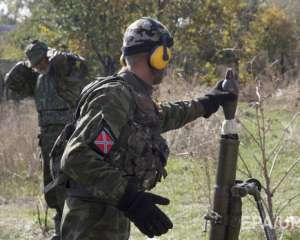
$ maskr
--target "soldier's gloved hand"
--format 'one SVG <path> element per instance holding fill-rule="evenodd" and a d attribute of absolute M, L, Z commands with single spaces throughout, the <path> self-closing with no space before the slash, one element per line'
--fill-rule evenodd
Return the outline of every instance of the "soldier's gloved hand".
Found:
<path fill-rule="evenodd" d="M 205 109 L 206 114 L 203 116 L 207 118 L 214 113 L 218 110 L 219 106 L 223 106 L 225 103 L 235 101 L 237 100 L 237 95 L 234 94 L 226 91 L 222 90 L 222 84 L 224 80 L 220 80 L 216 85 L 209 93 L 205 95 L 205 97 L 201 99 L 203 101 L 203 105 Z"/>
<path fill-rule="evenodd" d="M 119 204 L 118 207 L 120 210 L 124 211 L 125 215 L 136 225 L 139 230 L 150 238 L 155 236 L 159 236 L 165 233 L 174 226 L 168 216 L 157 207 L 156 204 L 165 205 L 169 205 L 169 199 L 165 198 L 158 195 L 147 192 L 137 192 L 136 187 L 132 184 L 128 184 L 126 191 Z"/>

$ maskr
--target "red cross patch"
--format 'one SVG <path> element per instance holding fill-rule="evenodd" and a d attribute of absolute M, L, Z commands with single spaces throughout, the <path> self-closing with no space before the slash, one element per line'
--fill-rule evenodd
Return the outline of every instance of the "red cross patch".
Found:
<path fill-rule="evenodd" d="M 102 128 L 102 129 L 99 133 L 94 143 L 98 150 L 103 154 L 108 154 L 110 151 L 114 143 L 113 139 L 109 132 L 106 128 Z"/>

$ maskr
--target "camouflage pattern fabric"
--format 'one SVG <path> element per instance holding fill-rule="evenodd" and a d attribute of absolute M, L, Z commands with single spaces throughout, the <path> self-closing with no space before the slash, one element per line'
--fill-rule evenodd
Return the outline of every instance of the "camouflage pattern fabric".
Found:
<path fill-rule="evenodd" d="M 49 49 L 47 53 L 49 60 L 49 70 L 46 75 L 38 74 L 34 72 L 27 66 L 25 62 L 20 62 L 7 74 L 6 79 L 7 88 L 12 92 L 25 97 L 30 96 L 34 97 L 38 114 L 38 122 L 41 132 L 39 136 L 43 167 L 43 177 L 44 187 L 52 181 L 50 166 L 50 160 L 49 155 L 53 144 L 65 125 L 72 120 L 72 116 L 76 102 L 81 90 L 87 83 L 89 79 L 86 63 L 84 59 L 76 55 L 69 53 L 59 52 L 54 49 Z M 56 228 L 59 228 L 60 219 L 62 212 L 64 197 L 64 191 L 58 187 L 45 194 L 45 199 L 49 207 L 57 209 L 57 214 L 55 218 Z M 57 166 L 57 163 L 52 163 L 52 166 Z"/>
<path fill-rule="evenodd" d="M 6 74 L 5 79 L 5 86 L 6 94 L 8 99 L 20 100 L 27 97 L 33 97 L 38 76 L 38 73 L 34 72 L 31 68 L 27 67 L 24 61 L 20 61 Z"/>
<path fill-rule="evenodd" d="M 40 75 L 38 78 L 35 91 L 35 95 L 34 95 L 36 106 L 38 113 L 38 123 L 40 127 L 45 127 L 49 125 L 56 124 L 65 124 L 71 120 L 73 111 L 62 97 L 57 93 L 55 85 L 54 80 L 52 76 L 44 75 Z"/>
<path fill-rule="evenodd" d="M 124 48 L 131 47 L 136 47 L 140 45 L 148 45 L 153 43 L 158 44 L 162 44 L 162 40 L 160 36 L 165 35 L 169 36 L 170 40 L 169 44 L 173 43 L 172 40 L 171 35 L 167 28 L 160 22 L 152 18 L 146 17 L 144 17 L 134 22 L 127 28 L 125 34 L 124 32 L 123 45 Z"/>
<path fill-rule="evenodd" d="M 64 125 L 51 125 L 40 128 L 40 133 L 38 137 L 39 139 L 39 144 L 41 151 L 41 155 L 43 174 L 43 187 L 47 186 L 52 181 L 52 177 L 50 169 L 50 158 L 49 154 L 51 150 L 52 146 L 62 129 L 63 129 Z M 63 211 L 64 204 L 65 198 L 65 189 L 60 186 L 56 186 L 56 187 L 50 190 L 51 191 L 44 192 L 44 197 L 47 204 L 49 208 L 52 208 L 56 210 L 56 213 L 53 219 L 54 221 L 55 233 L 56 237 L 54 237 L 50 240 L 59 239 L 60 231 L 61 219 Z"/>
<path fill-rule="evenodd" d="M 92 202 L 75 198 L 69 197 L 66 201 L 62 221 L 63 223 L 61 231 L 61 239 L 66 240 L 72 239 L 73 240 L 91 240 L 95 239 L 108 240 L 124 240 L 129 238 L 130 227 L 130 223 L 128 219 L 124 216 L 122 212 L 111 206 L 110 205 L 100 204 L 97 202 Z"/>
<path fill-rule="evenodd" d="M 156 46 L 160 45 L 164 45 L 167 47 L 171 47 L 173 44 L 173 39 L 167 28 L 163 24 L 152 18 L 148 17 L 144 17 L 132 23 L 126 30 L 123 37 L 122 54 L 125 56 L 133 55 L 134 54 L 144 52 L 150 52 Z"/>
<path fill-rule="evenodd" d="M 139 181 L 140 190 L 152 189 L 161 178 L 166 176 L 165 167 L 168 154 L 168 149 L 164 140 L 160 135 L 163 132 L 180 127 L 197 118 L 206 114 L 202 103 L 196 99 L 192 101 L 183 101 L 174 103 L 156 104 L 151 100 L 152 88 L 132 73 L 125 72 L 118 75 L 125 81 L 117 81 L 103 84 L 95 88 L 82 105 L 79 118 L 76 124 L 76 128 L 66 147 L 62 159 L 61 170 L 77 184 L 71 184 L 64 210 L 64 215 L 62 224 L 63 240 L 87 239 L 91 240 L 102 239 L 128 239 L 129 228 L 116 228 L 115 224 L 125 226 L 129 222 L 116 207 L 123 195 L 129 178 L 135 176 Z M 77 185 L 85 189 L 88 194 L 76 194 Z"/>
<path fill-rule="evenodd" d="M 51 76 L 54 80 L 55 87 L 59 96 L 71 107 L 69 108 L 75 108 L 77 104 L 77 100 L 84 86 L 88 84 L 90 80 L 88 73 L 88 68 L 85 59 L 78 55 L 67 52 L 60 52 L 54 49 L 49 49 L 47 54 L 49 57 L 50 64 L 50 68 L 49 72 L 46 76 Z"/>
<path fill-rule="evenodd" d="M 39 140 L 39 145 L 41 150 L 43 169 L 43 183 L 45 187 L 48 184 L 52 181 L 52 177 L 49 170 L 50 168 L 50 162 L 49 153 L 51 150 L 52 146 L 62 129 L 63 129 L 64 125 L 49 125 L 51 126 L 44 127 L 40 129 Z M 49 191 L 49 192 L 45 194 L 45 199 L 49 207 L 57 209 L 61 214 L 63 209 L 64 201 L 64 195 L 60 189 L 53 189 L 53 191 Z"/>
<path fill-rule="evenodd" d="M 88 71 L 85 63 L 83 59 L 75 55 L 68 53 L 61 53 L 52 48 L 48 52 L 50 64 L 48 75 L 40 75 L 37 82 L 35 92 L 35 100 L 37 109 L 39 116 L 39 126 L 46 126 L 50 124 L 65 124 L 71 121 L 78 97 L 83 87 L 88 83 L 89 79 L 87 76 Z"/>

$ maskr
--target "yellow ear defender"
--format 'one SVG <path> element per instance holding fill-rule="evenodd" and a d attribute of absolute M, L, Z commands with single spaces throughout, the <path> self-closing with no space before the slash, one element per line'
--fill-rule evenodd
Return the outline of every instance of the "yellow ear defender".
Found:
<path fill-rule="evenodd" d="M 167 67 L 168 63 L 170 62 L 171 56 L 172 56 L 171 51 L 169 48 L 162 46 L 158 46 L 157 48 L 156 46 L 150 55 L 150 57 L 149 62 L 150 66 L 157 70 L 162 70 Z M 121 66 L 126 67 L 127 65 L 123 53 L 120 57 L 120 62 Z"/>
<path fill-rule="evenodd" d="M 172 56 L 171 51 L 168 47 L 161 45 L 159 46 L 154 48 L 151 54 L 150 53 L 150 58 L 149 60 L 150 66 L 157 70 L 161 70 L 165 69 L 170 61 L 171 57 Z"/>

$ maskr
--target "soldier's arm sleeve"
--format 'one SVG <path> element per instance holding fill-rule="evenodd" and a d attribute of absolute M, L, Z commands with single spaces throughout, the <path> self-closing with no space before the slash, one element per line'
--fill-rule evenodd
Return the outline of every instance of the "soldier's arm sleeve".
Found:
<path fill-rule="evenodd" d="M 102 144 L 99 135 L 105 141 L 113 141 L 113 145 L 118 141 L 122 127 L 127 123 L 128 114 L 131 104 L 132 99 L 128 90 L 121 86 L 108 90 L 104 94 L 99 94 L 85 104 L 81 112 L 81 116 L 77 123 L 76 129 L 67 145 L 62 158 L 61 168 L 65 174 L 83 186 L 89 192 L 102 201 L 113 205 L 117 205 L 123 194 L 128 183 L 125 172 L 114 167 L 112 163 L 114 159 L 105 159 L 105 153 L 96 150 L 96 139 L 100 140 L 99 144 Z M 108 142 L 103 142 L 102 148 L 109 147 L 104 145 Z"/>
<path fill-rule="evenodd" d="M 51 65 L 52 71 L 55 76 L 55 85 L 56 83 L 58 93 L 62 97 L 68 102 L 70 106 L 74 108 L 76 105 L 76 101 L 85 85 L 89 84 L 90 78 L 88 72 L 88 68 L 87 63 L 85 59 L 79 56 L 71 54 L 59 54 L 51 60 Z"/>
<path fill-rule="evenodd" d="M 6 75 L 4 81 L 5 88 L 9 93 L 9 95 L 12 95 L 19 99 L 25 98 L 26 97 L 30 97 L 34 95 L 34 90 L 38 74 L 35 72 L 30 68 L 26 66 L 25 62 L 21 61 L 16 64 Z"/>
<path fill-rule="evenodd" d="M 179 128 L 192 121 L 200 117 L 206 117 L 206 118 L 210 115 L 207 110 L 206 110 L 211 103 L 211 100 L 205 97 L 198 98 L 188 101 L 184 101 L 172 102 L 162 103 L 158 105 L 158 109 L 160 118 L 160 128 L 162 133 L 171 130 Z"/>

